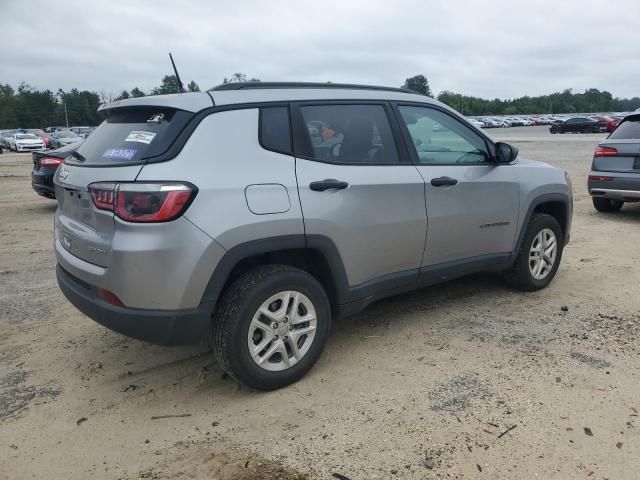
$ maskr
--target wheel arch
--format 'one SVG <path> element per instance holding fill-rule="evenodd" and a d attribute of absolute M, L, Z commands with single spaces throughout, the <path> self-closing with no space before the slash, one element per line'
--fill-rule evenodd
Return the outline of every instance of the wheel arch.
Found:
<path fill-rule="evenodd" d="M 533 215 L 537 213 L 542 213 L 551 215 L 557 220 L 560 225 L 563 237 L 563 244 L 568 243 L 571 218 L 571 201 L 568 195 L 559 193 L 550 193 L 541 195 L 533 199 L 529 206 L 523 222 L 521 223 L 514 251 L 514 259 L 520 249 L 526 232 L 527 227 Z"/>
<path fill-rule="evenodd" d="M 342 260 L 334 243 L 326 237 L 322 236 L 300 234 L 275 237 L 246 242 L 238 245 L 227 251 L 216 267 L 205 289 L 201 303 L 209 305 L 212 311 L 215 307 L 222 293 L 234 280 L 247 271 L 259 265 L 274 264 L 287 265 L 298 268 L 312 275 L 321 283 L 329 298 L 333 313 L 337 312 L 338 306 L 345 301 L 345 295 L 348 288 L 348 283 Z"/>

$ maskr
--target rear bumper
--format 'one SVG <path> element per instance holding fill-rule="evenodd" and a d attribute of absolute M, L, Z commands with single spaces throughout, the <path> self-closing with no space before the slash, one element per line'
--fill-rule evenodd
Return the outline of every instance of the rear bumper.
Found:
<path fill-rule="evenodd" d="M 78 279 L 65 270 L 58 264 L 56 268 L 57 280 L 60 288 L 67 299 L 83 313 L 98 323 L 114 331 L 136 339 L 160 345 L 183 345 L 196 344 L 207 338 L 210 332 L 211 310 L 208 305 L 202 305 L 197 308 L 182 310 L 156 310 L 136 309 L 112 305 L 103 300 L 97 293 L 96 288 Z"/>
<path fill-rule="evenodd" d="M 35 192 L 42 196 L 49 198 L 55 198 L 55 190 L 53 184 L 53 175 L 55 172 L 55 167 L 51 172 L 46 172 L 32 171 L 31 177 L 32 181 L 32 187 Z"/>
<path fill-rule="evenodd" d="M 615 173 L 592 171 L 589 176 L 603 176 L 612 177 L 612 180 L 600 180 L 596 181 L 588 180 L 588 189 L 591 196 L 616 200 L 633 202 L 640 201 L 640 173 Z"/>

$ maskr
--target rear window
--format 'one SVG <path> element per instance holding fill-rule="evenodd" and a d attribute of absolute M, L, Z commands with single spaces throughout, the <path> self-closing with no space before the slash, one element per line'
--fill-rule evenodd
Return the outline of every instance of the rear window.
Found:
<path fill-rule="evenodd" d="M 640 117 L 634 117 L 634 118 L 622 121 L 616 129 L 610 134 L 608 138 L 613 139 L 640 139 Z"/>
<path fill-rule="evenodd" d="M 89 164 L 121 164 L 136 163 L 156 156 L 166 152 L 193 114 L 185 111 L 165 108 L 134 107 L 109 111 L 106 118 L 78 149 L 76 157 L 80 160 L 70 162 L 84 165 Z"/>

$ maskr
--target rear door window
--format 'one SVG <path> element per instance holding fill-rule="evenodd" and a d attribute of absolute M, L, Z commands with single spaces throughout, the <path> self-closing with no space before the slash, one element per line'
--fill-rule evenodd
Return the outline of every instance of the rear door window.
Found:
<path fill-rule="evenodd" d="M 400 160 L 394 137 L 385 108 L 381 105 L 309 105 L 300 107 L 306 138 L 300 154 L 311 159 L 334 163 L 361 164 L 398 164 Z"/>
<path fill-rule="evenodd" d="M 634 118 L 622 121 L 616 129 L 609 135 L 608 139 L 636 139 L 640 140 L 640 117 L 636 117 Z"/>
<path fill-rule="evenodd" d="M 180 110 L 154 107 L 132 107 L 108 111 L 105 119 L 78 149 L 74 160 L 69 159 L 66 163 L 77 163 L 82 165 L 95 164 L 109 165 L 138 163 L 166 152 L 180 132 L 192 117 L 192 113 Z"/>

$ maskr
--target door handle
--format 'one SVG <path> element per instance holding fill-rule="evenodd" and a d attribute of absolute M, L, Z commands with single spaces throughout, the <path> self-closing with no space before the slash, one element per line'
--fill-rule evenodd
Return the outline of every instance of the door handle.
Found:
<path fill-rule="evenodd" d="M 330 189 L 344 189 L 349 186 L 348 182 L 341 181 L 334 179 L 323 179 L 325 180 L 312 182 L 309 184 L 309 188 L 314 191 L 324 191 Z"/>
<path fill-rule="evenodd" d="M 431 185 L 436 187 L 447 186 L 452 186 L 457 184 L 458 180 L 450 177 L 444 176 L 443 177 L 433 178 L 431 181 Z"/>

